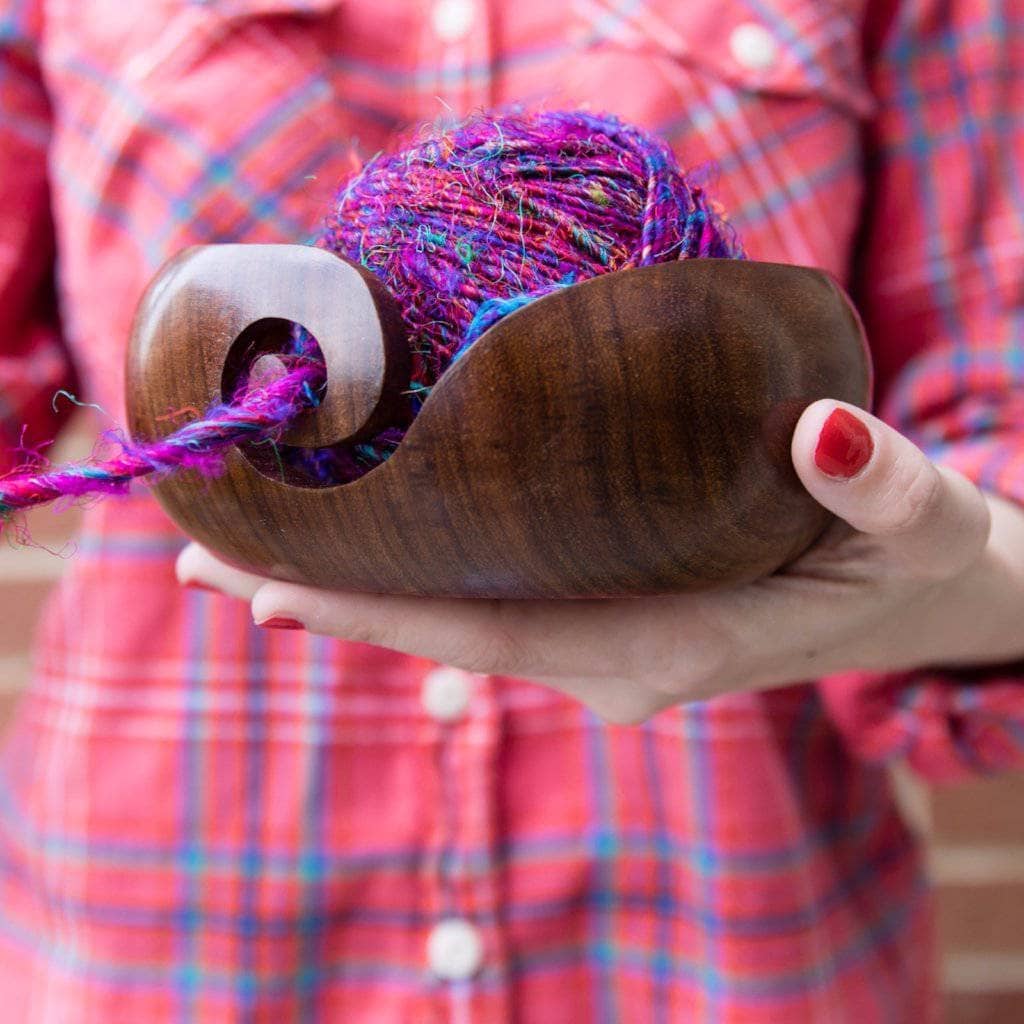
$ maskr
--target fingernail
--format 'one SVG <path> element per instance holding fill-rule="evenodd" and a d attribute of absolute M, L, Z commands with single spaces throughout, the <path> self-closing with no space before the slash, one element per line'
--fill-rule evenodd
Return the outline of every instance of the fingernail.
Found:
<path fill-rule="evenodd" d="M 255 624 L 261 627 L 280 629 L 302 630 L 306 627 L 300 622 L 291 618 L 279 617 L 273 617 L 262 621 Z"/>
<path fill-rule="evenodd" d="M 873 442 L 869 430 L 859 419 L 843 408 L 836 408 L 825 421 L 820 434 L 814 457 L 815 464 L 823 472 L 831 477 L 848 479 L 856 475 L 870 460 L 873 450 Z"/>
<path fill-rule="evenodd" d="M 218 592 L 216 588 L 202 581 L 196 580 L 186 580 L 183 585 L 187 588 L 192 589 L 203 590 L 213 592 Z"/>

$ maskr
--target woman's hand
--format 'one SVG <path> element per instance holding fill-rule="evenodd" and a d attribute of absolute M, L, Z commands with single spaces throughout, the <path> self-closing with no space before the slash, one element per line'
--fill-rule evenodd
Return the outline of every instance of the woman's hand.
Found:
<path fill-rule="evenodd" d="M 481 673 L 526 677 L 574 696 L 611 722 L 637 722 L 672 704 L 705 699 L 733 691 L 761 688 L 857 669 L 888 671 L 928 665 L 966 665 L 1013 660 L 1024 653 L 1024 510 L 984 494 L 959 473 L 933 465 L 919 449 L 880 420 L 852 406 L 825 400 L 812 404 L 800 418 L 792 443 L 793 464 L 806 489 L 839 519 L 814 548 L 779 573 L 747 585 L 704 593 L 620 599 L 526 601 L 400 597 L 329 591 L 268 580 L 229 568 L 195 543 L 183 550 L 176 567 L 180 581 L 205 584 L 250 601 L 256 623 L 290 619 L 317 633 L 379 645 Z"/>

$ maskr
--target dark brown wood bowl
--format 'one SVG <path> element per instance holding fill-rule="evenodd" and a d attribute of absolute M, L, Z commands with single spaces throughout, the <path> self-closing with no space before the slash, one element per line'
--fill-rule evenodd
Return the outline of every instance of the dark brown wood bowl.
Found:
<path fill-rule="evenodd" d="M 804 552 L 824 531 L 831 516 L 806 493 L 791 466 L 790 445 L 794 425 L 806 405 L 825 396 L 867 407 L 871 390 L 871 364 L 860 318 L 839 283 L 820 269 L 733 259 L 696 259 L 603 275 L 536 301 L 495 324 L 445 372 L 391 457 L 352 483 L 328 487 L 298 486 L 238 447 L 227 454 L 225 473 L 212 479 L 184 470 L 154 485 L 159 502 L 182 529 L 226 561 L 262 575 L 332 588 L 419 595 L 518 598 L 559 598 L 656 594 L 736 584 L 772 573 Z M 366 271 L 316 247 L 282 245 L 221 245 L 190 248 L 169 263 L 150 287 L 137 313 L 128 360 L 129 423 L 136 439 L 160 437 L 174 429 L 168 411 L 220 402 L 239 372 L 240 335 L 248 357 L 277 347 L 289 322 L 302 323 L 318 340 L 328 368 L 327 397 L 284 436 L 289 443 L 329 444 L 372 436 L 381 425 L 404 417 L 409 363 L 399 312 L 382 285 Z"/>

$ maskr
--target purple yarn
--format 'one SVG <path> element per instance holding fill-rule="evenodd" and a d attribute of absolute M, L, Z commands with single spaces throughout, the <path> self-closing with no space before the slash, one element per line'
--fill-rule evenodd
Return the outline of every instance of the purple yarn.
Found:
<path fill-rule="evenodd" d="M 324 382 L 323 362 L 289 355 L 287 374 L 264 386 L 246 389 L 234 402 L 213 406 L 204 417 L 189 423 L 161 440 L 136 444 L 113 432 L 107 438 L 121 448 L 117 454 L 97 463 L 85 462 L 42 473 L 24 472 L 0 480 L 0 515 L 47 503 L 63 496 L 126 492 L 133 479 L 150 474 L 163 475 L 181 468 L 193 468 L 210 477 L 222 471 L 224 452 L 243 441 L 274 440 L 297 415 L 310 407 L 310 397 Z"/>
<path fill-rule="evenodd" d="M 615 118 L 578 111 L 530 114 L 478 115 L 449 127 L 431 126 L 399 152 L 375 157 L 343 187 L 316 244 L 363 265 L 381 279 L 400 303 L 412 352 L 411 407 L 417 413 L 438 379 L 485 331 L 513 311 L 553 291 L 606 272 L 689 258 L 746 258 L 719 204 L 686 182 L 668 145 Z M 286 357 L 290 372 L 272 384 L 247 389 L 161 440 L 136 443 L 114 436 L 121 450 L 114 458 L 47 471 L 23 472 L 0 480 L 0 516 L 66 495 L 125 491 L 133 478 L 189 467 L 211 476 L 221 471 L 225 450 L 242 442 L 271 444 L 281 464 L 316 484 L 347 483 L 385 460 L 401 441 L 405 428 L 393 425 L 367 443 L 310 450 L 279 444 L 280 435 L 297 416 L 317 404 L 324 371 L 314 339 L 298 329 Z"/>

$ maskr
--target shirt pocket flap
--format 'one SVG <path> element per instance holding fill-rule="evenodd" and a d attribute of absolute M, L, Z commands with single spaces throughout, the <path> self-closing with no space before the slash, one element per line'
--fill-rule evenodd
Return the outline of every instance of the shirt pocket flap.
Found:
<path fill-rule="evenodd" d="M 682 4 L 677 0 L 644 0 L 638 3 L 621 0 L 576 0 L 575 7 L 585 45 L 609 45 L 666 56 L 707 72 L 741 90 L 793 97 L 820 97 L 865 119 L 876 110 L 876 101 L 869 88 L 862 62 L 856 5 L 827 0 L 753 0 L 728 4 L 704 3 Z"/>

